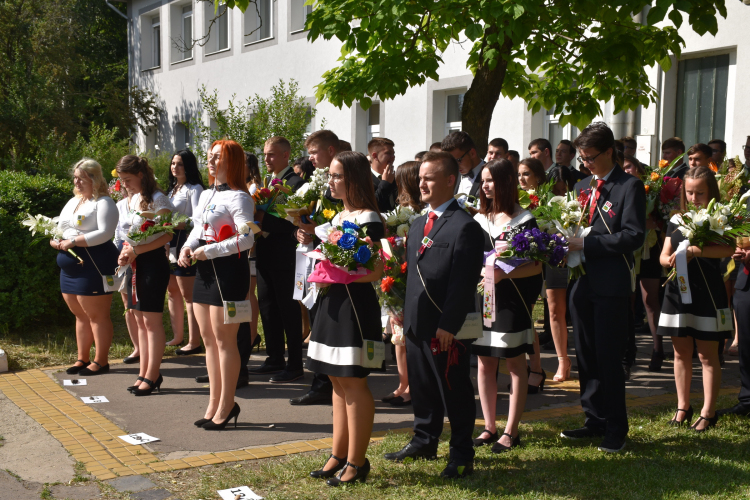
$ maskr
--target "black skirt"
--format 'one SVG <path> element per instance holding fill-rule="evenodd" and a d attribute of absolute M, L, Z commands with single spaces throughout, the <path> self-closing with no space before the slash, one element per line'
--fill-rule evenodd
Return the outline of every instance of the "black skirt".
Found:
<path fill-rule="evenodd" d="M 197 271 L 196 278 L 193 288 L 193 302 L 215 306 L 223 308 L 223 301 L 243 301 L 247 299 L 250 285 L 250 276 L 248 256 L 248 252 L 244 251 L 239 254 L 235 254 L 197 262 L 196 267 Z"/>
<path fill-rule="evenodd" d="M 545 285 L 546 289 L 567 289 L 568 283 L 569 268 L 567 266 L 563 267 L 552 267 L 546 264 L 543 267 L 543 277 L 545 281 Z"/>
<path fill-rule="evenodd" d="M 661 252 L 661 246 L 659 241 L 649 249 L 649 259 L 643 260 L 642 258 L 640 265 L 640 273 L 639 275 L 641 279 L 660 279 L 662 275 L 662 267 L 659 260 Z"/>
<path fill-rule="evenodd" d="M 176 252 L 176 258 L 178 258 L 190 232 L 187 230 L 176 230 L 170 243 L 170 251 Z M 196 268 L 197 265 L 192 265 L 187 268 L 176 265 L 171 266 L 170 274 L 175 276 L 188 277 L 192 277 L 196 276 L 197 269 Z"/>
<path fill-rule="evenodd" d="M 113 242 L 109 241 L 100 245 L 89 247 L 76 247 L 72 249 L 83 261 L 83 265 L 68 252 L 59 251 L 57 257 L 57 263 L 61 270 L 60 277 L 60 286 L 62 294 L 89 296 L 108 295 L 113 293 L 104 291 L 102 275 L 113 275 L 116 268 L 119 253 Z"/>
<path fill-rule="evenodd" d="M 163 246 L 151 251 L 139 254 L 135 260 L 135 276 L 136 294 L 133 298 L 132 273 L 128 272 L 128 282 L 126 286 L 128 297 L 128 308 L 143 312 L 150 312 L 163 313 L 165 296 L 169 282 L 170 270 L 168 258 Z"/>

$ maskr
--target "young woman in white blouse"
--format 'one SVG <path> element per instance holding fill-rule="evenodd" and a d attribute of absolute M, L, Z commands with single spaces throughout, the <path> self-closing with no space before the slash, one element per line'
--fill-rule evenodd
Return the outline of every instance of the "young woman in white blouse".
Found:
<path fill-rule="evenodd" d="M 118 262 L 121 266 L 130 265 L 126 286 L 129 301 L 128 308 L 134 312 L 138 326 L 140 355 L 140 367 L 138 380 L 128 389 L 136 396 L 148 395 L 160 387 L 163 378 L 159 372 L 165 344 L 165 333 L 162 321 L 164 299 L 169 281 L 169 263 L 164 247 L 173 238 L 168 233 L 151 242 L 134 246 L 124 244 Z M 170 201 L 158 188 L 153 172 L 146 159 L 133 155 L 126 155 L 118 162 L 116 169 L 121 181 L 133 195 L 129 202 L 126 218 L 130 225 L 138 227 L 147 220 L 141 214 L 148 212 L 158 216 L 167 214 L 174 211 Z"/>
<path fill-rule="evenodd" d="M 111 241 L 117 225 L 117 209 L 109 194 L 107 184 L 103 177 L 101 166 L 93 159 L 82 159 L 72 169 L 75 196 L 66 204 L 60 215 L 58 226 L 63 232 L 63 240 L 50 240 L 50 245 L 58 251 L 57 262 L 61 269 L 60 285 L 64 300 L 76 318 L 76 335 L 78 351 L 78 361 L 67 370 L 68 374 L 92 375 L 109 372 L 108 355 L 113 336 L 113 327 L 109 314 L 113 293 L 105 290 L 102 275 L 113 275 L 117 264 L 117 249 Z M 81 263 L 66 251 L 76 247 L 76 252 L 83 262 Z M 96 347 L 95 360 L 90 362 L 90 350 L 93 343 Z"/>
<path fill-rule="evenodd" d="M 127 216 L 129 211 L 128 206 L 133 194 L 128 192 L 122 182 L 120 182 L 120 192 L 123 197 L 116 205 L 119 219 L 115 233 L 114 242 L 117 248 L 118 256 L 122 249 L 124 242 L 123 238 L 128 232 L 130 228 L 130 223 Z M 134 351 L 128 356 L 123 359 L 123 364 L 132 364 L 140 362 L 140 355 L 138 335 L 138 326 L 133 311 L 128 309 L 128 298 L 126 289 L 123 285 L 120 290 L 121 297 L 125 311 L 125 319 L 128 332 L 134 347 Z"/>
<path fill-rule="evenodd" d="M 168 290 L 169 299 L 168 304 L 172 329 L 175 338 L 166 345 L 177 346 L 183 343 L 184 320 L 185 310 L 187 313 L 189 338 L 187 346 L 174 352 L 178 355 L 200 354 L 202 350 L 200 338 L 200 334 L 193 310 L 193 300 L 192 293 L 196 270 L 194 265 L 184 268 L 177 266 L 171 269 Z M 181 150 L 174 154 L 171 162 L 167 194 L 177 213 L 192 217 L 204 188 L 201 176 L 195 156 L 188 150 Z M 176 258 L 180 253 L 189 233 L 184 223 L 178 226 L 170 245 L 170 250 Z"/>
<path fill-rule="evenodd" d="M 194 424 L 207 430 L 221 430 L 233 417 L 236 424 L 240 409 L 234 399 L 240 368 L 240 356 L 237 344 L 238 324 L 224 324 L 223 301 L 245 301 L 248 293 L 250 279 L 248 253 L 253 244 L 253 233 L 239 234 L 239 228 L 253 221 L 254 204 L 245 184 L 245 157 L 241 145 L 228 139 L 213 142 L 208 157 L 209 180 L 213 183 L 213 188 L 203 193 L 193 219 L 194 227 L 180 254 L 179 265 L 186 268 L 197 259 L 197 274 L 193 291 L 194 309 L 206 351 L 206 363 L 209 375 L 210 399 L 203 418 Z"/>

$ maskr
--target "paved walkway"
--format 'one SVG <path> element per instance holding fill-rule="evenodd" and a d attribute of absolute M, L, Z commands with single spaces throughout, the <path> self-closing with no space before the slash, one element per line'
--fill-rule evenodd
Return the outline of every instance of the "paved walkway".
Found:
<path fill-rule="evenodd" d="M 44 427 L 76 460 L 83 463 L 87 471 L 99 480 L 228 462 L 258 459 L 331 448 L 331 406 L 293 407 L 288 404 L 288 398 L 303 394 L 309 388 L 310 374 L 300 383 L 279 386 L 267 383 L 267 377 L 260 377 L 249 386 L 238 391 L 237 400 L 242 409 L 237 430 L 209 433 L 192 425 L 193 421 L 203 416 L 208 390 L 207 386 L 195 383 L 193 377 L 205 373 L 203 356 L 185 358 L 168 358 L 163 362 L 164 392 L 147 397 L 134 397 L 125 391 L 137 375 L 137 367 L 113 363 L 110 374 L 88 378 L 88 386 L 62 387 L 62 379 L 74 379 L 59 369 L 34 370 L 0 375 L 0 391 L 29 416 Z M 536 420 L 580 414 L 577 380 L 557 384 L 551 380 L 557 361 L 553 353 L 543 352 L 543 365 L 548 372 L 547 386 L 542 394 L 529 396 L 524 420 Z M 628 406 L 644 406 L 675 401 L 671 362 L 665 363 L 662 373 L 652 374 L 645 370 L 650 356 L 649 340 L 640 336 L 638 364 L 628 385 Z M 369 383 L 377 402 L 374 440 L 379 440 L 388 431 L 409 432 L 412 421 L 411 407 L 396 408 L 378 401 L 397 386 L 395 364 L 390 362 L 387 373 L 370 376 Z M 723 394 L 736 394 L 739 383 L 737 358 L 729 357 L 723 372 Z M 160 438 L 159 442 L 142 445 L 129 445 L 117 437 L 138 431 Z M 507 372 L 502 364 L 499 380 L 500 394 L 498 415 L 507 414 Z M 109 403 L 83 404 L 81 396 L 107 396 Z M 693 389 L 699 393 L 701 389 L 700 370 L 696 369 Z M 261 364 L 261 358 L 255 355 L 250 366 Z M 479 418 L 475 424 L 481 428 L 485 422 Z M 482 416 L 477 396 L 477 415 Z"/>

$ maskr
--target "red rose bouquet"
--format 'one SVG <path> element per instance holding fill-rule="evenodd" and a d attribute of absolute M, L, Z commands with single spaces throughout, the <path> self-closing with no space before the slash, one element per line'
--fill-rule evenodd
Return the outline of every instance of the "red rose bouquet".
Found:
<path fill-rule="evenodd" d="M 187 216 L 177 213 L 168 213 L 164 215 L 156 216 L 151 212 L 138 213 L 145 221 L 139 226 L 131 226 L 130 230 L 124 238 L 125 241 L 134 246 L 151 243 L 165 234 L 174 234 L 175 226 L 180 224 L 189 220 Z"/>

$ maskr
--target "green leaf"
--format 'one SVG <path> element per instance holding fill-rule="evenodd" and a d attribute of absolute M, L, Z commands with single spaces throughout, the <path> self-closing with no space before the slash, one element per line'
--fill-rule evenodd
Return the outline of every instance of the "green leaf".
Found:
<path fill-rule="evenodd" d="M 481 37 L 483 30 L 482 25 L 475 23 L 467 26 L 465 30 L 465 34 L 470 40 L 474 41 L 480 37 Z"/>
<path fill-rule="evenodd" d="M 679 28 L 682 24 L 683 20 L 682 15 L 677 9 L 673 9 L 669 14 L 669 19 L 672 21 L 676 28 Z"/>

